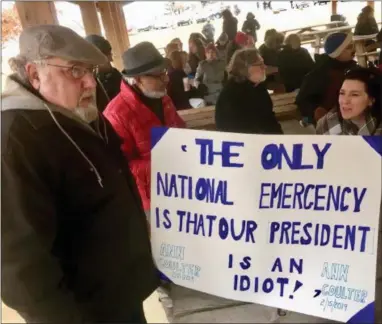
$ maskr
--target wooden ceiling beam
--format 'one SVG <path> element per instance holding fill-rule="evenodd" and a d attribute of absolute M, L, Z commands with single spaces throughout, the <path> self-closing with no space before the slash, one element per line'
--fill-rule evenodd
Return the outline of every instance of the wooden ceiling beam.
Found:
<path fill-rule="evenodd" d="M 96 34 L 98 35 L 102 35 L 101 27 L 100 22 L 98 17 L 96 5 L 94 1 L 81 1 L 83 2 L 78 2 L 78 4 L 80 8 L 81 14 L 86 35 Z"/>
<path fill-rule="evenodd" d="M 114 54 L 114 63 L 117 68 L 123 70 L 122 55 L 128 48 L 130 44 L 129 41 L 127 28 L 125 18 L 121 4 L 121 2 L 117 1 L 106 1 L 104 2 L 98 2 L 98 6 L 100 11 L 104 29 L 105 29 L 106 37 L 110 43 Z"/>
<path fill-rule="evenodd" d="M 16 10 L 17 10 L 23 30 L 24 29 L 31 26 L 43 24 L 58 24 L 57 14 L 55 6 L 53 1 L 15 1 Z"/>

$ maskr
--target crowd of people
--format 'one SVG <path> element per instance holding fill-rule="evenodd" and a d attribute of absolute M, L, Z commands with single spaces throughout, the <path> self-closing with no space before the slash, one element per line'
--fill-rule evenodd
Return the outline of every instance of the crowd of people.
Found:
<path fill-rule="evenodd" d="M 142 42 L 128 49 L 123 55 L 124 70 L 118 71 L 112 65 L 113 52 L 109 42 L 99 34 L 83 38 L 70 29 L 56 25 L 41 25 L 24 29 L 20 37 L 20 54 L 9 61 L 14 73 L 8 77 L 2 95 L 2 301 L 17 311 L 27 322 L 64 323 L 105 322 L 146 323 L 142 302 L 157 288 L 170 322 L 224 322 L 228 318 L 236 322 L 321 322 L 319 318 L 255 304 L 241 303 L 212 296 L 160 281 L 152 256 L 149 236 L 151 172 L 150 144 L 151 128 L 158 126 L 185 128 L 185 123 L 176 111 L 208 104 L 214 105 L 217 131 L 256 134 L 282 134 L 283 130 L 275 116 L 269 91 L 280 92 L 299 90 L 296 101 L 303 118 L 302 125 L 315 124 L 317 134 L 342 135 L 382 135 L 381 90 L 381 72 L 375 67 L 359 67 L 354 60 L 354 48 L 351 33 L 335 33 L 328 36 L 324 46 L 325 53 L 312 59 L 295 33 L 286 37 L 275 30 L 267 31 L 263 44 L 257 48 L 257 31 L 261 25 L 250 13 L 239 32 L 237 19 L 228 11 L 223 13 L 223 33 L 216 39 L 211 30 L 190 34 L 188 54 L 178 37 L 167 45 L 164 58 L 151 42 Z M 377 276 L 376 305 L 382 305 L 382 269 L 379 264 Z M 376 320 L 382 320 L 381 308 L 376 308 Z M 363 16 L 358 23 L 364 24 Z"/>

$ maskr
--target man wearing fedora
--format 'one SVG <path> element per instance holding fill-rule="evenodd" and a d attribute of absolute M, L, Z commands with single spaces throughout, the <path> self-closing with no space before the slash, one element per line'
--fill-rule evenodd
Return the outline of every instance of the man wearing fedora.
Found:
<path fill-rule="evenodd" d="M 95 47 L 69 28 L 56 25 L 42 25 L 28 28 L 22 32 L 19 40 L 20 54 L 10 61 L 14 74 L 7 78 L 4 91 L 1 96 L 1 137 L 2 141 L 1 170 L 2 199 L 1 210 L 1 257 L 2 261 L 1 282 L 1 296 L 4 303 L 18 312 L 27 323 L 146 323 L 142 302 L 158 287 L 159 279 L 152 257 L 147 224 L 137 188 L 120 148 L 120 140 L 108 121 L 98 112 L 95 101 L 96 84 L 93 73 L 96 66 L 107 63 L 107 57 Z"/>
<path fill-rule="evenodd" d="M 167 70 L 169 63 L 150 42 L 142 42 L 128 49 L 123 55 L 124 70 L 122 72 L 123 80 L 121 86 L 121 92 L 109 104 L 103 113 L 110 122 L 122 140 L 121 146 L 136 181 L 146 214 L 149 218 L 150 208 L 150 171 L 151 127 L 185 127 L 184 121 L 180 118 L 172 101 L 166 93 L 168 80 Z"/>

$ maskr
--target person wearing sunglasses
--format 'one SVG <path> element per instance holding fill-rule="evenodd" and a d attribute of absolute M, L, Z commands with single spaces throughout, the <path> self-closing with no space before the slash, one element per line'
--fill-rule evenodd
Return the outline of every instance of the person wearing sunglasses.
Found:
<path fill-rule="evenodd" d="M 346 33 L 338 32 L 329 35 L 326 39 L 324 44 L 325 54 L 315 56 L 316 61 L 312 71 L 305 76 L 298 94 L 296 98 L 296 103 L 302 116 L 301 126 L 305 126 L 311 124 L 316 125 L 317 121 L 335 106 L 337 102 L 337 96 L 344 80 L 345 72 L 358 64 L 354 60 L 355 52 L 352 39 L 352 33 Z"/>
<path fill-rule="evenodd" d="M 24 29 L 19 38 L 20 54 L 10 61 L 14 74 L 8 77 L 1 97 L 2 145 L 1 175 L 2 195 L 1 214 L 2 220 L 1 233 L 2 273 L 1 298 L 4 303 L 18 312 L 27 323 L 146 323 L 142 303 L 158 286 L 159 280 L 152 258 L 145 214 L 131 173 L 120 149 L 120 140 L 110 124 L 98 111 L 95 98 L 96 84 L 93 73 L 95 68 L 108 62 L 107 57 L 94 46 L 70 29 L 59 25 L 40 25 Z"/>

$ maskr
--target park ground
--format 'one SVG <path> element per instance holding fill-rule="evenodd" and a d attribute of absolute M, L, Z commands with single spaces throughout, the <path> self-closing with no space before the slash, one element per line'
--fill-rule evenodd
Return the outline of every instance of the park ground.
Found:
<path fill-rule="evenodd" d="M 162 307 L 158 300 L 158 296 L 156 292 L 155 292 L 145 301 L 144 306 L 145 312 L 148 323 L 168 323 L 166 316 Z M 1 323 L 25 323 L 16 311 L 12 310 L 2 303 L 2 319 Z"/>

